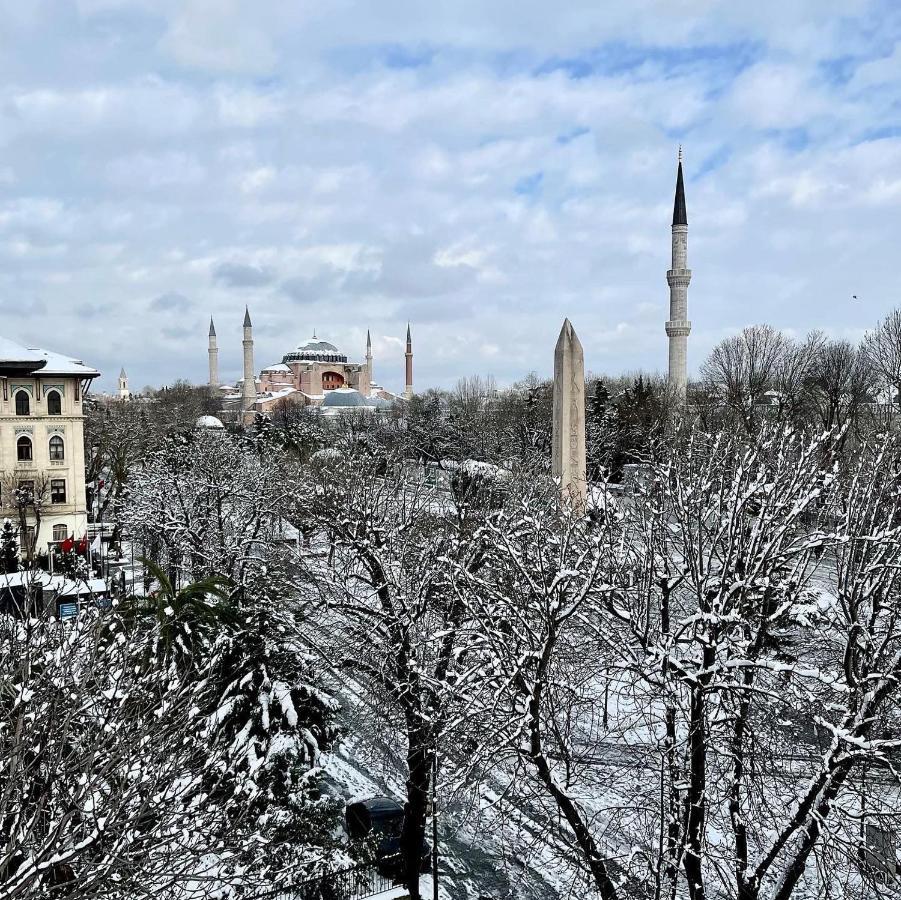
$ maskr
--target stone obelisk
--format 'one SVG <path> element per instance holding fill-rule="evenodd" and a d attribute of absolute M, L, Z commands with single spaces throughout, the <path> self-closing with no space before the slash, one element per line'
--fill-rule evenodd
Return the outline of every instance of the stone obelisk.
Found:
<path fill-rule="evenodd" d="M 563 323 L 555 350 L 554 365 L 552 471 L 559 480 L 562 496 L 577 508 L 584 508 L 587 491 L 585 437 L 585 392 L 584 359 L 582 346 L 568 318 Z"/>

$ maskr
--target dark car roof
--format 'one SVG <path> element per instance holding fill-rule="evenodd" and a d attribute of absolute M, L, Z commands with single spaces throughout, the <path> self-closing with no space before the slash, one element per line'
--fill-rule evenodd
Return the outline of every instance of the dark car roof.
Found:
<path fill-rule="evenodd" d="M 369 813 L 403 812 L 403 808 L 397 801 L 392 798 L 386 797 L 375 797 L 353 803 L 348 805 L 348 809 L 359 807 L 364 807 Z"/>

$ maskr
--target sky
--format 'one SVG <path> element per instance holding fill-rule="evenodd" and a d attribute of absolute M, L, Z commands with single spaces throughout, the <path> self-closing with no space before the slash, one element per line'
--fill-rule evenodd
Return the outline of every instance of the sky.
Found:
<path fill-rule="evenodd" d="M 901 5 L 894 0 L 563 0 L 371 0 L 28 0 L 0 0 L 0 334 L 76 356 L 103 371 L 100 387 L 111 389 L 122 365 L 133 389 L 184 379 L 206 381 L 208 318 L 216 318 L 222 379 L 239 377 L 244 304 L 253 318 L 258 370 L 315 333 L 359 361 L 371 329 L 376 380 L 397 390 L 403 383 L 403 337 L 409 320 L 414 338 L 416 388 L 453 385 L 461 376 L 492 375 L 501 385 L 552 370 L 553 349 L 563 318 L 569 316 L 582 342 L 589 371 L 612 373 L 666 368 L 667 271 L 677 147 L 683 145 L 689 227 L 689 369 L 695 372 L 715 343 L 747 325 L 766 322 L 797 335 L 814 328 L 854 341 L 900 301 L 898 260 L 901 225 Z"/>

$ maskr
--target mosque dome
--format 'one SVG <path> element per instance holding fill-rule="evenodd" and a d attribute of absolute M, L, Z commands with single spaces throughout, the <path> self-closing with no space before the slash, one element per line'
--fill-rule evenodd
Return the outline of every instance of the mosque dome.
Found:
<path fill-rule="evenodd" d="M 284 356 L 282 362 L 286 364 L 299 361 L 347 363 L 347 356 L 343 354 L 332 343 L 318 339 L 315 335 L 310 339 L 304 342 Z"/>
<path fill-rule="evenodd" d="M 355 389 L 349 388 L 338 388 L 327 393 L 321 405 L 322 407 L 343 408 L 352 408 L 368 406 L 369 405 L 361 393 Z"/>
<path fill-rule="evenodd" d="M 221 430 L 225 428 L 221 420 L 214 416 L 210 415 L 203 415 L 198 418 L 195 423 L 195 429 L 204 429 Z"/>

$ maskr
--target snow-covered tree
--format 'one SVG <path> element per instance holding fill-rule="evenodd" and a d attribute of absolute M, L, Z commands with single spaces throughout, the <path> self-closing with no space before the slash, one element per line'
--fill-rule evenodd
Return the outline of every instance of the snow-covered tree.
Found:
<path fill-rule="evenodd" d="M 223 432 L 200 432 L 170 438 L 162 450 L 152 454 L 133 475 L 123 512 L 123 521 L 134 542 L 145 550 L 145 555 L 159 563 L 175 583 L 197 580 L 214 575 L 226 578 L 237 587 L 284 549 L 281 539 L 284 520 L 292 508 L 295 489 L 275 455 Z"/>
<path fill-rule="evenodd" d="M 321 686 L 294 618 L 307 600 L 288 567 L 296 565 L 295 552 L 283 541 L 284 523 L 296 503 L 296 478 L 279 466 L 279 444 L 263 427 L 242 438 L 205 433 L 174 440 L 134 475 L 125 512 L 130 530 L 144 546 L 155 548 L 158 562 L 147 562 L 152 587 L 147 598 L 135 597 L 128 606 L 135 616 L 152 622 L 147 645 L 148 658 L 192 676 L 203 689 L 197 703 L 209 726 L 203 738 L 224 760 L 216 789 L 217 799 L 227 798 L 232 808 L 241 810 L 247 842 L 241 857 L 254 876 L 278 877 L 283 885 L 329 867 L 337 807 L 321 790 L 320 754 L 338 738 L 333 721 L 336 705 Z"/>
<path fill-rule="evenodd" d="M 342 456 L 315 470 L 319 479 L 308 505 L 309 515 L 329 534 L 334 550 L 330 562 L 311 563 L 311 575 L 323 593 L 323 606 L 313 627 L 320 650 L 346 681 L 356 686 L 366 699 L 357 717 L 393 743 L 399 733 L 405 749 L 406 812 L 401 840 L 405 882 L 414 898 L 419 896 L 419 878 L 433 763 L 456 739 L 451 730 L 462 685 L 472 673 L 464 671 L 457 654 L 457 636 L 467 609 L 453 588 L 452 574 L 458 566 L 467 571 L 479 567 L 480 543 L 470 526 L 473 508 L 465 501 L 457 503 L 414 478 L 403 465 L 391 463 L 385 472 L 378 472 L 350 457 Z"/>
<path fill-rule="evenodd" d="M 50 491 L 50 479 L 46 475 L 26 480 L 21 479 L 16 472 L 0 472 L 0 488 L 8 506 L 15 510 L 20 547 L 25 555 L 25 561 L 29 569 L 35 565 L 37 544 L 40 536 L 44 509 L 49 501 Z"/>
<path fill-rule="evenodd" d="M 209 681 L 211 706 L 209 740 L 227 750 L 228 764 L 223 783 L 256 835 L 247 855 L 247 866 L 283 886 L 309 878 L 347 862 L 334 837 L 342 803 L 322 789 L 321 757 L 339 738 L 335 717 L 338 705 L 321 683 L 315 658 L 300 645 L 298 623 L 283 596 L 266 596 L 264 587 L 253 591 L 237 611 L 239 625 L 222 633 L 214 646 Z"/>
<path fill-rule="evenodd" d="M 20 619 L 0 617 L 0 820 L 3 824 L 0 846 L 0 897 L 94 898 L 176 897 L 191 884 L 229 882 L 229 861 L 237 849 L 227 829 L 226 807 L 214 801 L 213 791 L 224 756 L 207 747 L 203 755 L 195 752 L 207 727 L 198 709 L 196 685 L 167 671 L 145 671 L 135 651 L 143 644 L 131 626 L 114 614 L 82 613 L 63 627 L 50 618 Z"/>
<path fill-rule="evenodd" d="M 20 567 L 20 550 L 17 529 L 10 519 L 6 517 L 0 530 L 0 572 L 9 573 L 17 572 Z"/>
<path fill-rule="evenodd" d="M 467 684 L 467 704 L 473 738 L 462 747 L 456 761 L 462 770 L 481 780 L 501 759 L 520 803 L 542 811 L 542 817 L 566 823 L 550 842 L 558 851 L 580 859 L 594 889 L 607 899 L 615 896 L 616 873 L 611 869 L 610 852 L 593 826 L 593 811 L 578 798 L 588 783 L 597 786 L 584 758 L 601 727 L 600 710 L 609 670 L 620 662 L 616 633 L 597 628 L 604 603 L 612 601 L 607 586 L 614 580 L 608 566 L 616 564 L 616 529 L 611 516 L 578 517 L 556 507 L 557 488 L 553 482 L 531 483 L 517 482 L 504 509 L 488 514 L 478 534 L 485 548 L 479 569 L 457 567 L 456 588 L 467 609 L 466 630 L 458 642 L 480 675 Z"/>
<path fill-rule="evenodd" d="M 549 830 L 548 845 L 587 873 L 593 887 L 604 897 L 772 898 L 874 895 L 860 864 L 863 824 L 890 833 L 898 819 L 893 767 L 901 736 L 897 706 L 901 643 L 898 570 L 901 457 L 893 444 L 862 449 L 847 469 L 836 463 L 833 434 L 810 440 L 769 426 L 744 444 L 733 436 L 696 434 L 666 457 L 647 464 L 646 490 L 580 519 L 557 512 L 552 496 L 513 490 L 505 510 L 492 512 L 482 529 L 490 538 L 478 573 L 456 572 L 471 615 L 459 644 L 485 677 L 468 683 L 470 708 L 481 735 L 468 752 L 474 778 L 491 771 L 507 785 L 505 798 L 565 824 Z"/>

